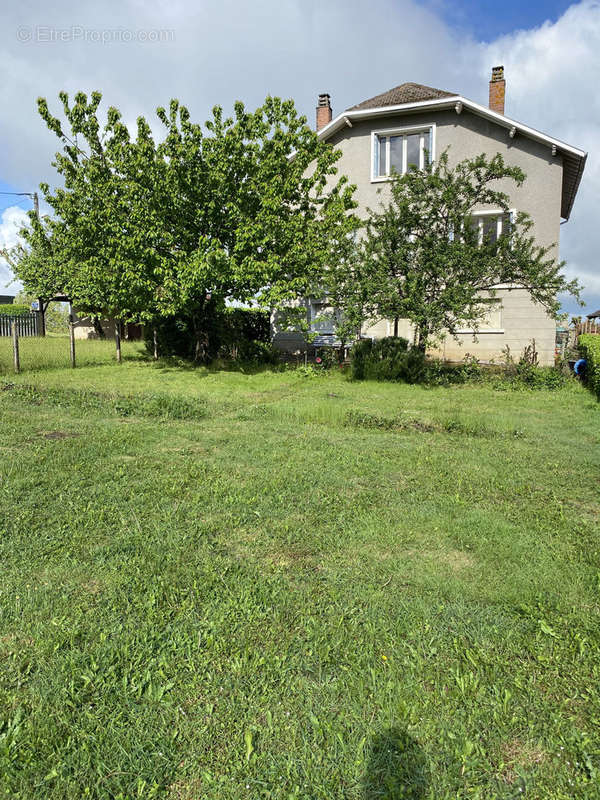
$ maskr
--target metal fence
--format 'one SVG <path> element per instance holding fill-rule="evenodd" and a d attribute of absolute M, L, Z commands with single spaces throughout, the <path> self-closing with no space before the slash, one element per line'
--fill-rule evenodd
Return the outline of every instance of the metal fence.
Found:
<path fill-rule="evenodd" d="M 38 335 L 39 325 L 39 316 L 37 312 L 28 312 L 30 313 L 17 314 L 13 315 L 9 314 L 0 314 L 0 336 L 12 336 L 12 326 L 15 322 L 19 337 L 30 337 Z"/>

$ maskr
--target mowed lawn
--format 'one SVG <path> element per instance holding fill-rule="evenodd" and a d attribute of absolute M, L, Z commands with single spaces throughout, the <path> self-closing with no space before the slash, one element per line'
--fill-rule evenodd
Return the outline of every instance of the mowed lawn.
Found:
<path fill-rule="evenodd" d="M 16 798 L 166 798 L 174 800 L 249 798 L 431 798 L 596 798 L 600 796 L 600 406 L 577 384 L 555 392 L 501 391 L 485 385 L 437 388 L 350 382 L 342 374 L 315 377 L 299 372 L 213 372 L 144 361 L 135 347 L 121 366 L 94 358 L 77 370 L 47 368 L 13 377 L 7 365 L 0 386 L 0 570 L 0 797 Z"/>

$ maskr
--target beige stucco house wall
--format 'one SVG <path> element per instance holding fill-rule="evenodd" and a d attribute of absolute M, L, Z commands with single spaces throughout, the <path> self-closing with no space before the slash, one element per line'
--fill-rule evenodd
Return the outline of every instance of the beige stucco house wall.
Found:
<path fill-rule="evenodd" d="M 379 97 L 365 103 L 347 111 L 325 126 L 319 134 L 339 150 L 338 175 L 345 174 L 356 187 L 357 214 L 365 216 L 389 198 L 389 179 L 375 177 L 374 164 L 378 133 L 397 133 L 404 129 L 427 130 L 431 158 L 436 159 L 446 150 L 451 166 L 482 153 L 490 157 L 500 152 L 507 164 L 520 167 L 528 178 L 519 188 L 511 181 L 498 181 L 494 187 L 510 196 L 510 208 L 515 212 L 526 211 L 533 219 L 533 235 L 541 246 L 554 248 L 554 255 L 558 257 L 561 216 L 568 215 L 585 161 L 585 154 L 581 153 L 581 167 L 578 175 L 574 173 L 575 154 L 562 150 L 550 137 L 530 135 L 530 130 L 495 112 L 484 114 L 485 109 L 456 95 L 411 84 L 405 84 Z M 534 338 L 541 364 L 552 364 L 554 360 L 556 325 L 541 306 L 534 303 L 526 290 L 518 287 L 499 287 L 496 294 L 498 304 L 481 326 L 478 335 L 465 331 L 456 340 L 449 336 L 436 354 L 451 360 L 461 360 L 467 352 L 482 360 L 499 360 L 506 345 L 517 358 Z M 392 321 L 381 320 L 374 324 L 366 324 L 360 334 L 377 338 L 393 334 Z M 405 86 L 417 97 L 428 97 L 427 91 L 441 96 L 430 101 L 397 104 L 386 110 L 389 98 L 403 99 Z M 273 342 L 283 348 L 303 344 L 297 334 L 276 334 Z M 409 322 L 400 320 L 399 334 L 410 338 L 412 334 Z M 474 212 L 501 210 L 481 207 Z M 565 174 L 565 152 L 568 159 L 568 174 Z M 573 187 L 567 180 L 576 181 Z"/>

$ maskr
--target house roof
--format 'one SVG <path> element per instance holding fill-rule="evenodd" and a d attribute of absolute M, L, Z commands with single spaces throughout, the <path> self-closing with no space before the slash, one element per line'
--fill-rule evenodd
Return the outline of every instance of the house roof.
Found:
<path fill-rule="evenodd" d="M 351 126 L 352 122 L 394 114 L 412 113 L 424 110 L 445 110 L 454 108 L 457 114 L 462 113 L 463 109 L 496 123 L 507 130 L 511 137 L 522 135 L 548 146 L 551 156 L 560 155 L 563 161 L 563 170 L 561 204 L 561 215 L 565 220 L 569 218 L 587 159 L 587 153 L 577 148 L 472 101 L 460 95 L 412 83 L 405 83 L 356 105 L 343 112 L 318 131 L 319 138 L 326 139 L 345 126 Z M 422 99 L 410 99 L 417 96 Z"/>
<path fill-rule="evenodd" d="M 597 310 L 587 315 L 587 319 L 600 318 L 600 309 Z"/>
<path fill-rule="evenodd" d="M 415 83 L 404 83 L 383 93 L 361 102 L 351 107 L 349 110 L 371 109 L 404 104 L 451 97 L 457 97 L 457 94 Z"/>

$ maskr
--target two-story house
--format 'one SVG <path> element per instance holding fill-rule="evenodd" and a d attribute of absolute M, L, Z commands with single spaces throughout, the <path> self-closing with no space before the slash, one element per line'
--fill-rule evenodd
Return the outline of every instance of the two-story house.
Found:
<path fill-rule="evenodd" d="M 507 163 L 521 167 L 528 178 L 521 187 L 500 181 L 496 187 L 509 195 L 513 212 L 524 210 L 533 218 L 535 239 L 541 246 L 555 246 L 557 258 L 561 222 L 569 219 L 586 161 L 585 152 L 504 115 L 505 83 L 503 67 L 495 67 L 489 86 L 489 107 L 482 106 L 458 94 L 413 83 L 406 83 L 355 105 L 333 118 L 329 94 L 319 94 L 316 116 L 318 136 L 342 151 L 337 170 L 356 185 L 357 214 L 366 216 L 368 208 L 375 209 L 385 198 L 391 170 L 404 173 L 410 164 L 423 165 L 427 152 L 432 159 L 447 149 L 450 165 L 482 153 L 490 157 L 500 152 Z M 554 363 L 556 323 L 542 307 L 534 303 L 526 289 L 514 286 L 498 287 L 497 303 L 480 326 L 477 336 L 468 329 L 460 333 L 459 342 L 448 336 L 437 355 L 459 361 L 467 352 L 482 360 L 499 359 L 506 345 L 516 357 L 534 338 L 541 365 Z M 475 209 L 476 222 L 488 236 L 501 231 L 506 218 L 496 208 Z M 274 344 L 284 350 L 304 349 L 303 339 L 298 333 L 274 331 Z M 379 321 L 363 326 L 362 335 L 378 338 L 393 334 L 393 321 Z M 333 328 L 317 321 L 322 309 L 318 302 L 308 301 L 307 314 L 322 335 L 333 334 Z M 412 335 L 409 321 L 400 321 L 398 334 L 410 339 Z"/>

